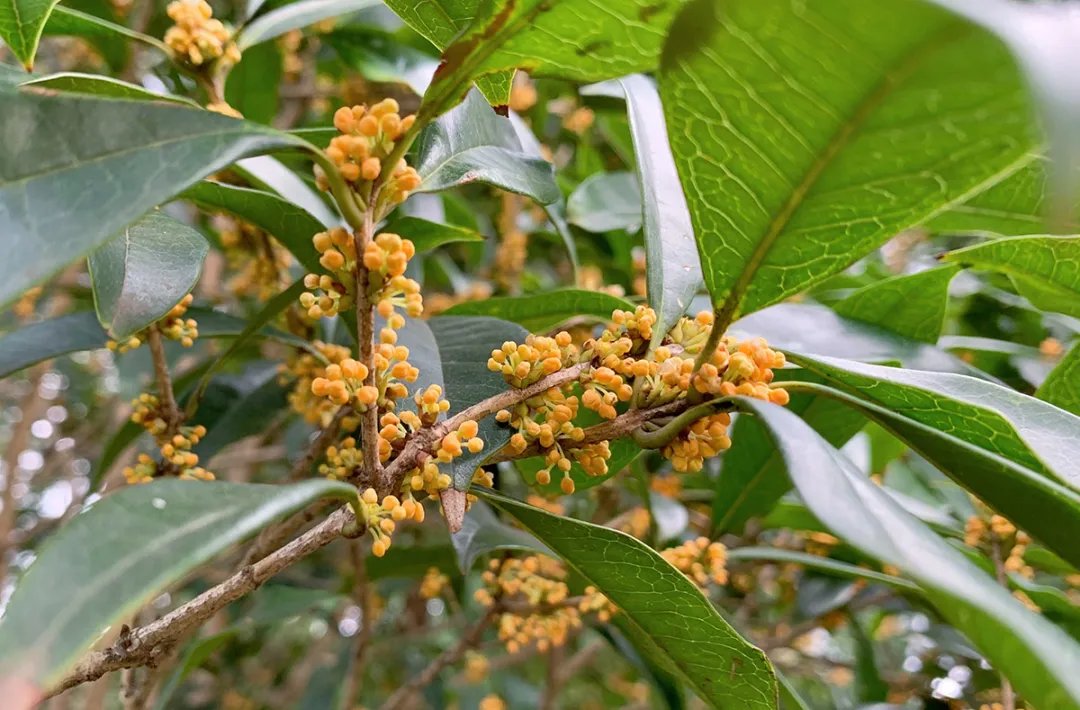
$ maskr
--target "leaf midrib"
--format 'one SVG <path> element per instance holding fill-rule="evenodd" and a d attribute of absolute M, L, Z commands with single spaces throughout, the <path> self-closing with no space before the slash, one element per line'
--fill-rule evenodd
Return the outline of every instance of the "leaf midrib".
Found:
<path fill-rule="evenodd" d="M 734 319 L 758 270 L 814 186 L 834 160 L 850 142 L 863 125 L 881 105 L 899 87 L 940 47 L 970 32 L 971 28 L 957 21 L 948 25 L 911 49 L 891 71 L 887 72 L 857 106 L 848 119 L 841 124 L 790 194 L 784 205 L 771 221 L 764 235 L 758 242 L 723 304 L 716 308 L 718 327 L 725 330 Z"/>

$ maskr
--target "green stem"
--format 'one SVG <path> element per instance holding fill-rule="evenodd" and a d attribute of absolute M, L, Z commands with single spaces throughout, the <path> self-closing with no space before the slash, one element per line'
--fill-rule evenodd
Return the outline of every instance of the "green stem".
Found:
<path fill-rule="evenodd" d="M 732 409 L 733 405 L 727 399 L 720 399 L 699 404 L 686 410 L 655 431 L 647 432 L 642 429 L 635 430 L 632 435 L 635 442 L 642 447 L 648 449 L 661 449 L 676 437 L 678 433 L 699 419 L 719 411 Z"/>
<path fill-rule="evenodd" d="M 326 155 L 322 150 L 315 149 L 313 153 L 313 160 L 322 170 L 330 187 L 331 193 L 347 223 L 355 230 L 363 228 L 365 210 L 357 202 L 353 192 L 349 187 L 337 167 Z"/>

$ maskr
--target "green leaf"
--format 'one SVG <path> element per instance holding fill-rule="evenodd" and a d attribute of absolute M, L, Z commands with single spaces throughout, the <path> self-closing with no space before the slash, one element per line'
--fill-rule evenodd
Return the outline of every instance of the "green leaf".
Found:
<path fill-rule="evenodd" d="M 1080 561 L 1080 551 L 1074 543 L 1080 531 L 1080 494 L 1048 477 L 1016 463 L 998 454 L 980 447 L 961 437 L 960 428 L 949 423 L 935 426 L 919 422 L 908 412 L 894 411 L 852 395 L 811 383 L 805 383 L 800 388 L 833 398 L 856 409 L 889 431 L 937 468 L 1025 530 L 1048 547 L 1075 564 Z M 981 424 L 976 418 L 971 424 Z"/>
<path fill-rule="evenodd" d="M 1026 92 L 1008 51 L 991 35 L 930 5 L 894 0 L 866 4 L 858 0 L 828 0 L 808 9 L 784 0 L 694 0 L 674 24 L 662 63 L 660 82 L 672 147 L 689 203 L 706 281 L 723 326 L 740 314 L 759 310 L 844 269 L 897 233 L 977 195 L 1035 160 Z"/>
<path fill-rule="evenodd" d="M 571 194 L 567 201 L 567 221 L 590 232 L 601 233 L 617 230 L 633 233 L 642 227 L 642 203 L 637 178 L 631 173 L 623 171 L 590 174 Z"/>
<path fill-rule="evenodd" d="M 809 508 L 842 540 L 883 563 L 893 565 L 918 584 L 942 615 L 973 642 L 983 655 L 1008 678 L 1031 705 L 1052 708 L 1080 708 L 1080 680 L 1075 671 L 1080 663 L 1080 646 L 1050 622 L 1029 611 L 996 582 L 905 511 L 839 453 L 783 407 L 742 399 L 739 405 L 761 418 L 773 435 L 774 442 L 787 463 L 790 477 Z"/>
<path fill-rule="evenodd" d="M 191 107 L 199 106 L 193 101 L 185 97 L 168 94 L 155 93 L 141 86 L 107 76 L 69 72 L 60 72 L 25 81 L 19 86 L 32 89 L 46 89 L 54 91 L 124 99 L 161 101 L 177 103 Z"/>
<path fill-rule="evenodd" d="M 557 202 L 561 195 L 555 182 L 553 165 L 544 160 L 526 155 L 509 120 L 496 114 L 478 93 L 471 91 L 463 104 L 428 126 L 420 136 L 417 150 L 418 156 L 416 168 L 422 179 L 418 192 L 433 192 L 475 182 L 485 183 L 513 192 L 526 195 L 541 204 Z"/>
<path fill-rule="evenodd" d="M 300 0 L 286 4 L 259 17 L 241 29 L 236 39 L 238 47 L 242 52 L 259 43 L 275 38 L 295 29 L 301 29 L 324 20 L 356 12 L 360 10 L 379 5 L 378 0 Z"/>
<path fill-rule="evenodd" d="M 997 271 L 1008 275 L 1018 292 L 1040 309 L 1063 313 L 1080 318 L 1080 237 L 1024 236 L 993 240 L 947 253 L 943 258 L 949 261 L 967 266 Z"/>
<path fill-rule="evenodd" d="M 720 615 L 694 584 L 653 550 L 629 535 L 596 525 L 553 515 L 489 491 L 482 495 L 495 506 L 513 515 L 522 525 L 556 553 L 579 575 L 602 592 L 619 608 L 619 615 L 637 638 L 652 639 L 651 647 L 643 648 L 662 668 L 672 668 L 711 707 L 743 710 L 776 708 L 778 690 L 772 669 L 766 655 L 743 639 Z"/>
<path fill-rule="evenodd" d="M 1075 464 L 1080 458 L 1080 418 L 1041 401 L 994 383 L 961 375 L 920 371 L 878 366 L 837 359 L 791 354 L 792 360 L 857 398 L 874 403 L 904 417 L 963 440 L 973 445 L 1004 457 L 1034 471 L 1049 474 L 1075 488 L 1080 489 L 1080 471 Z"/>
<path fill-rule="evenodd" d="M 302 148 L 307 144 L 286 134 L 209 112 L 160 103 L 64 96 L 41 96 L 22 93 L 0 102 L 0 125 L 20 139 L 0 141 L 0 234 L 5 234 L 5 247 L 20 258 L 0 261 L 0 304 L 5 303 L 97 247 L 147 211 L 203 177 L 246 155 L 283 148 Z"/>
<path fill-rule="evenodd" d="M 301 207 L 272 193 L 210 181 L 202 181 L 184 191 L 179 197 L 189 200 L 205 209 L 225 211 L 269 233 L 285 246 L 308 271 L 320 273 L 319 255 L 312 244 L 312 237 L 325 229 L 319 221 Z"/>
<path fill-rule="evenodd" d="M 278 160 L 270 156 L 264 155 L 238 161 L 235 167 L 240 174 L 251 182 L 255 188 L 275 192 L 291 203 L 312 215 L 326 228 L 337 226 L 343 222 L 341 217 L 330 204 L 329 199 Z M 295 136 L 302 139 L 300 135 Z"/>
<path fill-rule="evenodd" d="M 859 289 L 832 307 L 841 315 L 855 320 L 869 323 L 921 342 L 936 343 L 941 334 L 947 305 L 949 284 L 959 268 L 952 266 L 938 268 L 928 269 L 914 274 L 891 277 Z"/>
<path fill-rule="evenodd" d="M 131 615 L 154 596 L 230 546 L 246 538 L 272 522 L 325 496 L 355 502 L 356 489 L 343 483 L 321 480 L 286 486 L 216 482 L 196 482 L 164 479 L 143 485 L 126 487 L 89 507 L 50 538 L 16 588 L 0 624 L 0 676 L 13 676 L 44 691 L 57 682 L 111 625 Z"/>
<path fill-rule="evenodd" d="M 94 312 L 86 311 L 66 315 L 34 323 L 0 337 L 0 379 L 44 360 L 76 352 L 104 348 L 108 338 Z M 247 324 L 247 320 L 200 308 L 190 308 L 186 316 L 198 320 L 200 338 L 233 337 L 241 333 Z M 294 346 L 303 347 L 306 341 L 273 328 L 261 328 L 260 335 Z"/>
<path fill-rule="evenodd" d="M 712 513 L 712 528 L 714 535 L 730 532 L 740 532 L 750 518 L 767 514 L 791 487 L 782 458 L 771 444 L 768 433 L 757 419 L 751 417 L 738 417 L 731 433 L 732 447 L 721 458 L 721 473 L 715 484 Z M 799 416 L 833 446 L 841 446 L 865 426 L 864 417 L 843 404 L 822 396 L 793 392 L 788 408 Z M 785 370 L 781 377 L 788 374 Z"/>
<path fill-rule="evenodd" d="M 899 361 L 909 368 L 954 372 L 971 372 L 971 368 L 957 358 L 929 345 L 905 338 L 883 328 L 844 318 L 831 309 L 817 304 L 799 303 L 785 303 L 775 305 L 744 317 L 732 324 L 729 331 L 738 337 L 763 337 L 775 348 L 813 354 L 868 361 L 887 362 Z"/>
<path fill-rule="evenodd" d="M 386 0 L 386 4 L 410 27 L 428 40 L 439 50 L 445 49 L 473 20 L 481 3 L 477 0 L 431 0 L 419 3 L 408 0 Z M 492 106 L 506 106 L 508 102 L 514 73 L 513 70 L 480 77 L 475 84 Z M 437 61 L 423 79 L 423 87 L 418 93 L 422 94 L 430 83 Z"/>
<path fill-rule="evenodd" d="M 660 97 L 652 80 L 639 74 L 584 89 L 583 94 L 616 92 L 625 96 L 637 163 L 637 173 L 644 199 L 642 206 L 647 257 L 647 289 L 650 304 L 657 313 L 653 342 L 655 346 L 686 311 L 695 295 L 705 287 L 690 214 L 670 146 Z"/>
<path fill-rule="evenodd" d="M 265 43 L 248 49 L 244 54 L 242 61 L 228 72 L 225 88 L 225 101 L 242 114 L 246 119 L 267 125 L 271 124 L 277 113 L 279 104 L 279 85 L 282 74 L 282 55 L 274 43 Z"/>
<path fill-rule="evenodd" d="M 885 584 L 896 589 L 921 593 L 919 586 L 904 578 L 817 555 L 774 547 L 740 547 L 728 550 L 727 557 L 728 561 L 762 561 L 786 563 L 793 563 L 829 575 L 847 579 L 861 579 L 870 582 Z"/>
<path fill-rule="evenodd" d="M 43 29 L 53 8 L 57 4 L 57 0 L 5 0 L 0 5 L 0 40 L 7 44 L 14 55 L 30 71 L 33 66 L 34 59 Z"/>
<path fill-rule="evenodd" d="M 480 3 L 473 23 L 445 49 L 442 64 L 424 98 L 419 112 L 422 119 L 438 116 L 461 99 L 469 82 L 486 74 L 518 68 L 526 69 L 532 76 L 556 77 L 581 82 L 594 82 L 655 68 L 666 30 L 683 0 L 655 4 L 652 0 L 522 0 L 514 3 Z"/>
<path fill-rule="evenodd" d="M 96 310 L 100 323 L 117 339 L 127 338 L 163 317 L 193 289 L 198 280 L 209 246 L 206 240 L 198 231 L 156 210 L 150 212 L 92 253 L 88 261 Z"/>
<path fill-rule="evenodd" d="M 934 233 L 988 234 L 997 235 L 1025 235 L 1043 233 L 1048 229 L 1045 217 L 1047 209 L 1047 180 L 1045 160 L 1039 159 L 967 201 L 953 205 L 921 225 Z"/>
<path fill-rule="evenodd" d="M 492 350 L 500 347 L 506 341 L 522 342 L 528 333 L 518 325 L 494 318 L 482 317 L 441 316 L 430 319 L 428 323 L 438 345 L 445 384 L 445 397 L 450 403 L 449 417 L 483 400 L 507 390 L 509 386 L 501 374 L 488 370 L 487 363 Z M 485 449 L 478 454 L 466 453 L 453 461 L 454 489 L 466 491 L 477 467 L 507 444 L 512 433 L 508 427 L 498 424 L 493 416 L 479 420 L 479 436 L 485 443 Z"/>
<path fill-rule="evenodd" d="M 471 506 L 464 519 L 460 530 L 450 537 L 458 562 L 459 568 L 463 574 L 471 570 L 477 559 L 493 551 L 509 549 L 537 552 L 551 556 L 554 554 L 533 535 L 519 528 L 513 527 L 499 520 L 490 507 L 485 503 L 478 501 Z"/>
<path fill-rule="evenodd" d="M 533 295 L 513 297 L 497 297 L 457 304 L 446 311 L 445 315 L 493 316 L 517 323 L 532 332 L 543 332 L 569 319 L 579 316 L 592 316 L 604 322 L 609 321 L 614 310 L 634 310 L 634 305 L 624 299 L 601 292 L 575 289 L 561 289 Z"/>
<path fill-rule="evenodd" d="M 280 382 L 277 365 L 266 368 L 262 368 L 255 373 L 255 386 L 244 392 L 239 392 L 227 410 L 217 417 L 205 436 L 194 449 L 201 461 L 209 462 L 214 455 L 227 446 L 243 438 L 263 432 L 287 405 L 287 396 L 290 388 Z"/>
<path fill-rule="evenodd" d="M 159 39 L 88 13 L 58 4 L 54 9 L 45 26 L 43 34 L 51 36 L 56 35 L 70 35 L 94 41 L 98 47 L 104 48 L 124 42 L 124 38 L 134 40 L 159 51 L 162 58 L 170 56 L 169 48 Z"/>
<path fill-rule="evenodd" d="M 1059 407 L 1075 415 L 1080 416 L 1080 343 L 1077 343 L 1054 368 L 1036 392 L 1036 397 Z"/>
<path fill-rule="evenodd" d="M 339 55 L 344 63 L 372 82 L 403 83 L 418 95 L 423 95 L 438 65 L 437 59 L 409 45 L 399 41 L 391 34 L 374 30 L 369 27 L 347 26 L 336 29 L 323 37 Z M 430 7 L 435 3 L 427 3 L 415 6 L 419 8 Z"/>
<path fill-rule="evenodd" d="M 439 223 L 418 217 L 397 214 L 379 231 L 396 233 L 412 241 L 417 253 L 421 253 L 433 250 L 445 244 L 461 242 L 484 242 L 484 236 L 473 230 L 455 225 Z"/>

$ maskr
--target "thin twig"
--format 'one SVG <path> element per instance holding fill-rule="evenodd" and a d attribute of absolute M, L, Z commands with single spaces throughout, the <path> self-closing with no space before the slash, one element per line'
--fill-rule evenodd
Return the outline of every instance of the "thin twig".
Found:
<path fill-rule="evenodd" d="M 170 439 L 175 433 L 183 418 L 175 397 L 170 373 L 159 328 L 154 323 L 147 331 L 147 340 L 151 355 L 162 409 L 167 427 L 167 434 Z"/>
<path fill-rule="evenodd" d="M 91 653 L 80 662 L 73 671 L 50 692 L 50 696 L 82 683 L 98 679 L 108 672 L 150 664 L 169 652 L 181 635 L 204 622 L 230 603 L 248 594 L 276 574 L 338 538 L 344 526 L 356 521 L 349 507 L 342 507 L 317 526 L 263 559 L 244 568 L 229 578 L 155 621 L 125 635 L 122 641 L 105 650 Z"/>
<path fill-rule="evenodd" d="M 458 661 L 464 654 L 468 650 L 476 645 L 482 637 L 484 632 L 501 610 L 497 602 L 490 607 L 478 621 L 464 633 L 458 643 L 445 651 L 433 660 L 428 666 L 398 689 L 381 705 L 380 710 L 395 710 L 403 705 L 412 694 L 434 681 L 441 671 L 446 667 Z"/>

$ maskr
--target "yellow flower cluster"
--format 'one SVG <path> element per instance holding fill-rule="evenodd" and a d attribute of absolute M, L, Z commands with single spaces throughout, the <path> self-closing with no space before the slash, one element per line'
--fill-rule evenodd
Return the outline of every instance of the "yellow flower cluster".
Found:
<path fill-rule="evenodd" d="M 973 515 L 965 523 L 965 544 L 978 549 L 989 550 L 996 543 L 1004 559 L 1003 566 L 1006 572 L 1014 573 L 1029 579 L 1034 579 L 1034 569 L 1025 562 L 1024 556 L 1031 541 L 1029 534 L 1017 529 L 1006 517 L 983 510 L 981 515 Z"/>
<path fill-rule="evenodd" d="M 167 6 L 167 14 L 175 24 L 167 30 L 164 40 L 179 61 L 191 67 L 196 68 L 220 60 L 230 65 L 240 61 L 240 51 L 232 40 L 232 31 L 220 21 L 212 18 L 213 12 L 207 0 L 175 0 Z"/>
<path fill-rule="evenodd" d="M 483 605 L 490 607 L 498 602 L 505 611 L 499 615 L 497 623 L 498 635 L 509 653 L 514 653 L 533 644 L 541 652 L 565 643 L 571 631 L 582 625 L 582 615 L 594 613 L 601 622 L 609 620 L 615 610 L 608 600 L 593 587 L 588 587 L 580 598 L 571 598 L 565 581 L 566 572 L 561 563 L 543 555 L 533 555 L 520 559 L 514 558 L 492 561 L 482 577 L 485 586 L 475 593 L 476 600 Z"/>
<path fill-rule="evenodd" d="M 731 441 L 727 434 L 727 429 L 730 424 L 730 415 L 722 412 L 710 415 L 697 420 L 681 431 L 673 440 L 663 447 L 662 454 L 671 461 L 673 469 L 678 472 L 693 472 L 701 470 L 704 464 L 704 459 L 717 455 L 731 446 Z"/>
<path fill-rule="evenodd" d="M 382 186 L 376 198 L 376 203 L 368 206 L 378 220 L 382 218 L 390 208 L 402 202 L 421 183 L 418 174 L 402 160 L 389 168 L 392 172 L 388 178 L 384 174 L 387 168 L 384 163 L 393 151 L 396 143 L 414 124 L 415 116 L 400 117 L 398 103 L 392 99 L 385 99 L 369 107 L 362 105 L 339 108 L 334 115 L 334 126 L 343 134 L 332 139 L 325 153 L 336 166 L 353 191 L 366 199 L 370 195 L 373 181 L 382 178 Z M 316 166 L 316 178 L 320 189 L 329 190 L 329 183 L 321 169 Z"/>
<path fill-rule="evenodd" d="M 311 345 L 318 355 L 306 350 L 301 350 L 292 355 L 281 369 L 281 378 L 284 384 L 289 378 L 295 378 L 295 383 L 287 398 L 291 407 L 309 423 L 322 427 L 328 425 L 337 411 L 339 406 L 325 396 L 320 396 L 313 393 L 314 380 L 327 377 L 327 366 L 334 365 L 340 366 L 342 362 L 350 357 L 350 350 L 343 346 L 314 340 Z M 349 416 L 343 424 L 344 429 L 350 431 L 358 427 L 359 419 Z"/>
<path fill-rule="evenodd" d="M 162 335 L 170 339 L 180 342 L 183 347 L 191 347 L 198 336 L 197 323 L 195 319 L 183 317 L 186 313 L 193 300 L 192 294 L 188 294 L 152 327 L 158 328 Z M 106 346 L 109 350 L 121 353 L 137 348 L 145 341 L 145 331 L 141 331 L 122 342 L 108 340 Z"/>
<path fill-rule="evenodd" d="M 465 664 L 464 675 L 467 682 L 473 684 L 477 684 L 483 681 L 487 676 L 490 667 L 490 663 L 487 657 L 483 654 L 473 650 L 468 650 L 465 655 Z"/>
<path fill-rule="evenodd" d="M 423 599 L 434 599 L 440 596 L 448 586 L 450 581 L 448 577 L 444 574 L 436 567 L 429 567 L 421 581 L 419 592 L 419 596 Z"/>
<path fill-rule="evenodd" d="M 573 344 L 569 333 L 561 331 L 554 338 L 529 334 L 524 343 L 516 344 L 510 341 L 504 342 L 500 349 L 493 350 L 488 361 L 488 370 L 502 373 L 509 384 L 517 388 L 524 388 L 534 383 L 544 376 L 551 374 L 575 362 L 578 356 L 578 350 Z"/>
<path fill-rule="evenodd" d="M 363 262 L 369 273 L 369 294 L 371 302 L 375 303 L 379 315 L 386 319 L 390 328 L 396 330 L 403 326 L 402 318 L 394 312 L 395 306 L 402 307 L 410 317 L 420 317 L 423 312 L 423 301 L 418 283 L 404 275 L 409 261 L 415 254 L 415 248 L 412 242 L 392 233 L 381 233 L 365 246 Z M 384 329 L 382 336 L 383 341 L 396 342 L 396 337 L 388 334 Z"/>
<path fill-rule="evenodd" d="M 323 317 L 332 317 L 352 307 L 355 302 L 356 247 L 354 237 L 346 228 L 338 227 L 328 231 L 315 234 L 312 240 L 315 248 L 320 254 L 320 263 L 330 274 L 307 274 L 304 279 L 304 285 L 309 290 L 300 295 L 300 303 L 308 317 L 313 321 Z M 316 289 L 321 290 L 321 294 L 317 293 Z"/>
<path fill-rule="evenodd" d="M 291 255 L 264 231 L 250 224 L 220 214 L 214 220 L 229 268 L 236 271 L 227 284 L 230 291 L 238 297 L 252 296 L 260 300 L 268 300 L 288 286 L 289 275 L 288 270 L 292 260 Z"/>
<path fill-rule="evenodd" d="M 202 425 L 177 427 L 176 433 L 170 436 L 168 424 L 161 410 L 159 399 L 153 395 L 144 392 L 132 402 L 133 408 L 131 420 L 142 427 L 153 436 L 159 448 L 164 469 L 148 454 L 140 454 L 135 464 L 122 470 L 128 484 L 146 483 L 162 472 L 175 473 L 179 478 L 197 480 L 213 480 L 215 475 L 198 466 L 199 458 L 192 450 L 206 434 L 206 429 Z"/>
<path fill-rule="evenodd" d="M 372 552 L 376 557 L 383 557 L 391 545 L 391 537 L 395 530 L 397 523 L 409 520 L 423 522 L 425 515 L 423 506 L 409 495 L 402 500 L 393 495 L 387 496 L 380 502 L 374 489 L 368 488 L 361 494 L 360 514 L 367 527 L 367 531 L 373 537 Z"/>
<path fill-rule="evenodd" d="M 718 542 L 711 542 L 704 536 L 675 547 L 664 550 L 661 554 L 667 561 L 682 572 L 700 587 L 705 587 L 710 581 L 718 585 L 725 585 L 728 580 L 728 574 L 726 569 L 727 551 L 725 546 Z"/>
<path fill-rule="evenodd" d="M 357 411 L 365 411 L 377 401 L 379 394 L 378 387 L 364 385 L 364 381 L 368 376 L 368 367 L 353 358 L 345 358 L 339 364 L 331 363 L 325 367 L 325 376 L 314 378 L 311 383 L 311 393 L 317 397 L 326 397 L 334 404 L 339 406 L 351 403 Z"/>

